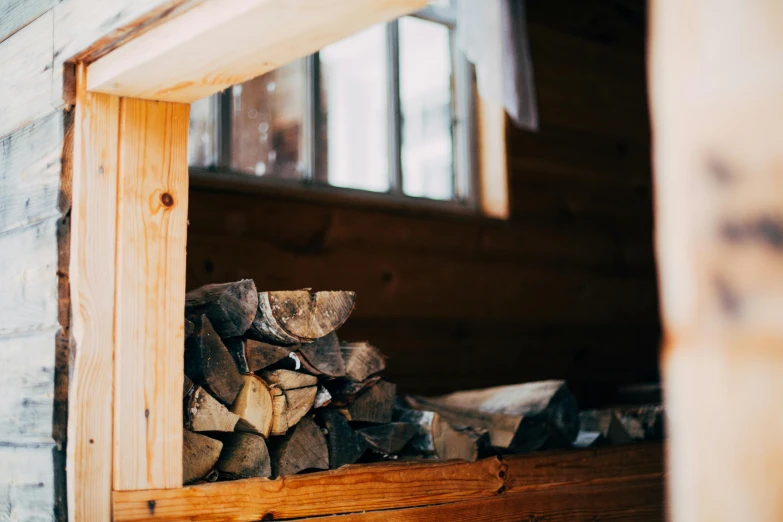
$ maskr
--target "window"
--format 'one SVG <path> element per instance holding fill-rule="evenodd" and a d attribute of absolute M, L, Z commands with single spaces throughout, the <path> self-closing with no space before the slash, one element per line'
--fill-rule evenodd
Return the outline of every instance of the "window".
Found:
<path fill-rule="evenodd" d="M 450 0 L 439 0 L 422 11 L 387 24 L 377 25 L 329 46 L 316 53 L 192 105 L 191 113 L 190 163 L 193 167 L 248 175 L 290 183 L 330 186 L 407 197 L 456 202 L 470 208 L 474 201 L 474 163 L 473 70 L 456 48 L 454 34 L 455 11 Z"/>

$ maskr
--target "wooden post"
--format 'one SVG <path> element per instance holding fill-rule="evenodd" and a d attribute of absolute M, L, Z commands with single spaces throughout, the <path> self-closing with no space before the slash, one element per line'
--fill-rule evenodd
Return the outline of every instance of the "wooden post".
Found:
<path fill-rule="evenodd" d="M 116 309 L 114 490 L 134 490 L 156 488 L 182 487 L 182 406 L 184 325 L 182 318 L 185 305 L 185 267 L 188 195 L 187 144 L 189 121 L 189 105 L 185 104 L 120 98 L 118 209 L 117 213 L 117 276 Z"/>
<path fill-rule="evenodd" d="M 783 520 L 783 258 L 783 10 L 777 0 L 698 2 L 694 0 L 656 1 L 651 6 L 650 84 L 655 145 L 657 242 L 665 337 L 662 366 L 664 372 L 670 439 L 668 455 L 671 511 L 673 521 Z"/>

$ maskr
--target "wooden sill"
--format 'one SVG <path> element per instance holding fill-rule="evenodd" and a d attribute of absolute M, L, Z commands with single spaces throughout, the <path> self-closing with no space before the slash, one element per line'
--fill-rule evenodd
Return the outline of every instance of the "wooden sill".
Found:
<path fill-rule="evenodd" d="M 180 489 L 113 492 L 113 520 L 126 522 L 143 520 L 240 521 L 282 520 L 343 514 L 353 514 L 339 519 L 352 521 L 391 520 L 526 520 L 530 517 L 570 520 L 576 517 L 602 519 L 625 515 L 634 520 L 664 521 L 663 484 L 663 446 L 657 443 L 631 445 L 597 449 L 539 453 L 521 456 L 488 458 L 474 463 L 451 461 L 387 463 L 347 466 L 337 470 L 285 477 L 277 480 L 253 479 L 188 486 Z"/>

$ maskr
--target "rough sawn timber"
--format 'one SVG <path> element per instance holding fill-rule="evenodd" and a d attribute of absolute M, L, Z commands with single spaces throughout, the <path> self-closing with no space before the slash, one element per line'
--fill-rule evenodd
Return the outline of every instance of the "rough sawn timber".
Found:
<path fill-rule="evenodd" d="M 644 513 L 654 510 L 659 516 L 643 520 L 663 520 L 664 505 L 662 495 L 663 473 L 662 448 L 661 444 L 641 444 L 601 450 L 570 451 L 566 453 L 550 452 L 505 458 L 491 457 L 474 463 L 434 461 L 345 466 L 338 470 L 286 477 L 276 480 L 254 479 L 192 486 L 176 490 L 114 492 L 114 513 L 116 522 L 149 520 L 162 521 L 188 520 L 198 522 L 217 519 L 236 522 L 256 521 L 271 516 L 274 520 L 446 504 L 454 506 L 472 501 L 501 499 L 510 494 L 533 494 L 538 491 L 552 491 L 552 497 L 537 506 L 555 511 L 561 498 L 554 494 L 557 488 L 584 487 L 582 500 L 596 487 L 606 483 L 611 495 L 621 495 L 642 484 L 642 493 L 630 495 L 621 507 L 628 518 L 635 508 Z M 614 499 L 608 498 L 596 515 L 610 514 Z M 563 517 L 553 520 L 571 520 Z"/>

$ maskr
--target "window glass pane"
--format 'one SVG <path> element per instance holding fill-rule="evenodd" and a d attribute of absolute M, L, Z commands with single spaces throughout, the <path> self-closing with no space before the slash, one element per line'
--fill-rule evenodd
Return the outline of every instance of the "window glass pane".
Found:
<path fill-rule="evenodd" d="M 217 164 L 217 100 L 216 95 L 201 99 L 191 104 L 188 149 L 188 163 L 192 166 L 205 168 Z"/>
<path fill-rule="evenodd" d="M 403 190 L 406 195 L 445 200 L 454 199 L 452 120 L 451 54 L 448 28 L 443 25 L 411 17 L 404 17 L 399 20 L 400 50 L 400 97 L 402 117 L 402 162 Z"/>
<path fill-rule="evenodd" d="M 232 88 L 232 148 L 231 169 L 238 172 L 278 178 L 295 179 L 300 178 L 300 141 L 305 103 L 305 91 L 306 81 L 304 60 L 298 60 L 275 70 Z"/>
<path fill-rule="evenodd" d="M 389 182 L 387 76 L 386 25 L 378 25 L 325 48 L 320 52 L 320 66 L 322 119 L 326 132 L 320 131 L 320 139 L 326 143 L 320 147 L 321 165 L 326 167 L 326 179 L 331 185 L 383 192 L 389 189 Z"/>

